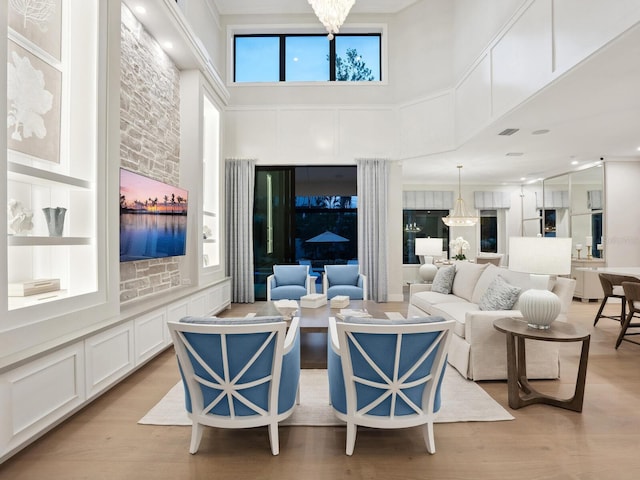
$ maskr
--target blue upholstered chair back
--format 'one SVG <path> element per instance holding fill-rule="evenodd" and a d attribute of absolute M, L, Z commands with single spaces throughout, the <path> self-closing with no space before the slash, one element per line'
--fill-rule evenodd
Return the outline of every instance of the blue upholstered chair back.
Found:
<path fill-rule="evenodd" d="M 274 273 L 267 278 L 267 300 L 279 300 L 283 299 L 298 300 L 303 296 L 311 293 L 311 280 L 309 274 L 309 265 L 273 265 L 273 271 Z"/>
<path fill-rule="evenodd" d="M 358 265 L 325 265 L 324 289 L 328 299 L 330 299 L 338 295 L 344 295 L 349 297 L 354 300 L 367 300 L 367 291 L 366 276 L 360 274 Z"/>
<path fill-rule="evenodd" d="M 434 414 L 441 406 L 440 391 L 446 364 L 446 356 L 454 321 L 445 321 L 437 316 L 424 319 L 410 319 L 397 321 L 372 319 L 348 319 L 344 322 L 330 321 L 328 349 L 328 369 L 331 404 L 337 416 L 347 422 L 347 454 L 352 454 L 355 441 L 355 430 L 357 425 L 382 428 L 400 428 L 425 424 L 427 449 L 433 453 L 435 449 L 432 426 Z"/>
<path fill-rule="evenodd" d="M 300 345 L 297 319 L 293 321 L 287 333 L 287 323 L 280 317 L 259 317 L 236 319 L 198 318 L 188 317 L 179 322 L 169 322 L 169 327 L 174 343 L 180 371 L 185 389 L 185 407 L 193 421 L 191 453 L 196 453 L 200 441 L 202 425 L 224 428 L 242 428 L 265 425 L 275 428 L 275 442 L 271 430 L 272 450 L 277 455 L 277 423 L 291 414 L 295 405 L 300 373 Z"/>

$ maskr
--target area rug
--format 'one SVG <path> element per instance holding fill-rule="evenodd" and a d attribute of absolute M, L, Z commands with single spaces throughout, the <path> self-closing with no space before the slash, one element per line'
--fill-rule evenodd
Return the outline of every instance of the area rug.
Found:
<path fill-rule="evenodd" d="M 477 384 L 462 377 L 455 369 L 448 366 L 442 388 L 442 406 L 436 417 L 435 423 L 499 421 L 510 420 L 514 418 L 499 404 L 494 400 Z M 336 418 L 329 404 L 327 370 L 302 369 L 301 374 L 301 398 L 292 415 L 279 425 L 286 426 L 322 426 L 343 425 L 341 421 Z M 138 423 L 140 424 L 155 425 L 177 425 L 190 426 L 191 422 L 184 409 L 184 393 L 182 382 L 178 382 Z"/>

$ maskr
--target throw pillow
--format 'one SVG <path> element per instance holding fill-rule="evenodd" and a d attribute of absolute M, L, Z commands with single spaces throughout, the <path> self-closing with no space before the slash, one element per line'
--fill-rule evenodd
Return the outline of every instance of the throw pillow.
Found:
<path fill-rule="evenodd" d="M 499 274 L 488 287 L 480 301 L 478 309 L 486 311 L 505 310 L 511 310 L 521 291 L 521 288 L 508 284 Z"/>
<path fill-rule="evenodd" d="M 456 273 L 456 269 L 455 265 L 451 265 L 451 266 L 439 268 L 434 279 L 432 283 L 431 291 L 444 294 L 450 294 L 451 292 L 454 279 Z"/>

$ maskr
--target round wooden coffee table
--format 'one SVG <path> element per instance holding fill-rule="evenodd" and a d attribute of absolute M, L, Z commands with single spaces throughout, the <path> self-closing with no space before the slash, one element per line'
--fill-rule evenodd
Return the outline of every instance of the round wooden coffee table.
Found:
<path fill-rule="evenodd" d="M 508 398 L 510 408 L 515 409 L 537 403 L 547 404 L 579 412 L 582 412 L 590 339 L 589 331 L 565 322 L 554 322 L 549 329 L 544 330 L 528 327 L 527 322 L 522 319 L 510 318 L 500 318 L 493 323 L 495 329 L 506 334 L 507 350 Z M 562 399 L 547 395 L 537 391 L 530 385 L 526 371 L 526 360 L 525 339 L 540 341 L 561 342 L 582 342 L 582 346 L 574 396 L 567 399 Z"/>

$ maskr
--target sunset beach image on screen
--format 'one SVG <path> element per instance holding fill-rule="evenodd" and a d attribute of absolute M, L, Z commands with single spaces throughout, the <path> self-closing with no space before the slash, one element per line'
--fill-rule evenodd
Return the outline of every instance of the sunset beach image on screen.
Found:
<path fill-rule="evenodd" d="M 123 168 L 120 168 L 120 262 L 186 255 L 186 245 L 188 194 L 187 190 L 159 181 Z"/>

